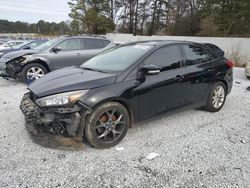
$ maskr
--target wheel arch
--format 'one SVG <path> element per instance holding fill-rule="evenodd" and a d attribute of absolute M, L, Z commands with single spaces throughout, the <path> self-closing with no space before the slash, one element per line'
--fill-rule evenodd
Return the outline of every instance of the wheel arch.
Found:
<path fill-rule="evenodd" d="M 41 59 L 37 59 L 30 61 L 23 65 L 24 68 L 26 66 L 33 63 L 37 63 L 43 65 L 47 70 L 49 73 L 51 71 L 50 67 L 49 67 L 47 62 Z"/>
<path fill-rule="evenodd" d="M 228 83 L 223 79 L 217 81 L 224 83 L 222 84 L 225 84 L 226 88 L 226 93 L 228 93 Z"/>
<path fill-rule="evenodd" d="M 131 128 L 133 124 L 134 120 L 134 115 L 132 110 L 128 103 L 124 100 L 119 98 L 108 98 L 110 99 L 106 99 L 99 102 L 92 107 L 92 111 L 93 110 L 102 105 L 106 103 L 113 102 L 115 102 L 121 104 L 127 111 L 129 115 L 130 120 L 130 124 L 129 127 Z"/>

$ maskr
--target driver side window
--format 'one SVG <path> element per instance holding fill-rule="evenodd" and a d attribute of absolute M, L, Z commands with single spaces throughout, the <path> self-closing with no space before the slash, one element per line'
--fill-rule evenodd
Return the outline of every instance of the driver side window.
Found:
<path fill-rule="evenodd" d="M 68 51 L 81 50 L 81 39 L 70 39 L 66 40 L 57 45 L 56 47 L 60 47 L 61 49 L 61 51 Z"/>
<path fill-rule="evenodd" d="M 177 45 L 171 45 L 169 46 L 163 47 L 154 52 L 145 60 L 144 64 L 146 65 L 153 64 L 158 66 L 161 68 L 161 72 L 174 69 L 180 68 L 181 66 L 182 57 L 180 53 L 179 49 Z"/>

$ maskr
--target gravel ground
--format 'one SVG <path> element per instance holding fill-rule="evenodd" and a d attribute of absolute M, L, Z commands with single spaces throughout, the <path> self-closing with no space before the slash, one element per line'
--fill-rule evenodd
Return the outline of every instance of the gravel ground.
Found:
<path fill-rule="evenodd" d="M 0 187 L 126 187 L 242 187 L 250 187 L 250 91 L 245 90 L 250 85 L 250 81 L 245 78 L 243 69 L 235 69 L 234 76 L 234 85 L 232 93 L 228 97 L 225 106 L 219 113 L 214 114 L 199 110 L 190 110 L 170 116 L 163 116 L 139 124 L 130 129 L 127 136 L 117 147 L 124 147 L 123 151 L 118 151 L 114 148 L 103 150 L 98 150 L 87 146 L 80 150 L 69 151 L 46 148 L 32 142 L 25 128 L 23 115 L 19 109 L 19 103 L 26 90 L 26 86 L 12 80 L 8 81 L 0 78 L 0 131 Z M 153 152 L 160 155 L 156 158 L 149 160 L 144 157 Z"/>

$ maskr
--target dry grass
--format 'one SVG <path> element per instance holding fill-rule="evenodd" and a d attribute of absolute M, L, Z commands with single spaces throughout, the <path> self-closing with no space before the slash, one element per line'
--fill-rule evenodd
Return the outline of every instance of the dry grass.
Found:
<path fill-rule="evenodd" d="M 244 54 L 242 54 L 240 49 L 240 45 L 235 46 L 237 47 L 233 47 L 226 53 L 226 57 L 234 62 L 234 66 L 237 67 L 245 67 L 247 63 L 249 60 L 248 56 Z"/>

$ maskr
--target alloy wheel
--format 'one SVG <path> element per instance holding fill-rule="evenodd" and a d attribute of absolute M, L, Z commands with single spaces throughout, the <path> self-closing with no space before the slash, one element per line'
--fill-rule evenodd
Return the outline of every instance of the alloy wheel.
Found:
<path fill-rule="evenodd" d="M 120 111 L 112 109 L 108 110 L 107 110 L 101 114 L 97 120 L 95 128 L 97 138 L 101 141 L 106 143 L 109 142 L 113 142 L 120 138 L 120 137 L 125 129 L 125 120 L 124 116 Z"/>
<path fill-rule="evenodd" d="M 28 80 L 34 79 L 36 80 L 44 76 L 45 74 L 43 70 L 39 67 L 31 67 L 29 70 L 28 68 L 27 75 Z"/>
<path fill-rule="evenodd" d="M 216 87 L 213 93 L 212 99 L 212 103 L 213 107 L 217 109 L 219 108 L 223 105 L 225 98 L 225 89 L 220 85 Z"/>

